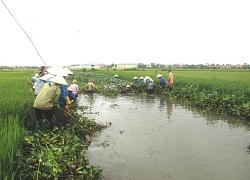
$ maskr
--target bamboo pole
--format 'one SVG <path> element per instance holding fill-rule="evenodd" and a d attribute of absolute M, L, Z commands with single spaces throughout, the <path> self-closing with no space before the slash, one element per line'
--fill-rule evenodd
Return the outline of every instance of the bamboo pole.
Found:
<path fill-rule="evenodd" d="M 80 122 L 76 119 L 70 114 L 66 111 L 60 107 L 60 109 L 68 115 L 76 122 L 82 126 L 84 126 L 84 124 Z"/>

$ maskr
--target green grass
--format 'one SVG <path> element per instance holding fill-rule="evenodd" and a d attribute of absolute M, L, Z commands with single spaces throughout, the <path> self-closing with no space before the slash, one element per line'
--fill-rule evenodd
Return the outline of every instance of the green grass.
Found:
<path fill-rule="evenodd" d="M 18 148 L 20 148 L 23 137 L 24 125 L 31 123 L 33 115 L 33 105 L 34 97 L 31 84 L 24 76 L 31 77 L 34 75 L 34 70 L 24 71 L 17 70 L 19 71 L 0 71 L 0 82 L 1 90 L 0 97 L 1 101 L 0 122 L 0 138 L 1 136 L 0 145 L 0 175 L 1 179 L 11 179 L 15 176 L 16 170 L 15 163 L 15 154 Z"/>
<path fill-rule="evenodd" d="M 32 87 L 31 78 L 35 74 L 35 70 L 4 70 L 0 72 L 0 97 L 1 101 L 0 122 L 0 178 L 5 180 L 26 179 L 52 179 L 56 179 L 56 177 L 71 177 L 73 176 L 80 179 L 91 179 L 90 177 L 94 177 L 93 179 L 100 179 L 102 170 L 96 167 L 90 165 L 84 154 L 88 145 L 83 143 L 84 138 L 84 134 L 91 133 L 97 129 L 100 130 L 101 126 L 94 121 L 83 117 L 77 117 L 74 113 L 76 109 L 71 114 L 80 121 L 81 121 L 84 127 L 80 126 L 76 123 L 71 122 L 70 126 L 64 127 L 58 130 L 58 127 L 52 130 L 46 126 L 50 123 L 45 123 L 44 129 L 34 134 L 34 128 L 35 122 L 33 105 L 35 98 Z M 71 172 L 71 165 L 76 164 L 76 168 L 73 175 Z M 63 148 L 63 153 L 53 152 Z M 44 143 L 45 137 L 49 143 Z M 53 159 L 53 166 L 49 163 Z M 63 140 L 62 137 L 69 137 Z M 36 167 L 39 162 L 40 166 Z M 43 164 L 50 165 L 47 167 Z"/>

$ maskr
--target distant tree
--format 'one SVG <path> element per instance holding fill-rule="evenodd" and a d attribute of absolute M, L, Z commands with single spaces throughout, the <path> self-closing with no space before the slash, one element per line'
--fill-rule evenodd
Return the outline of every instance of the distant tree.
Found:
<path fill-rule="evenodd" d="M 243 69 L 250 69 L 250 65 L 246 63 L 243 64 Z"/>
<path fill-rule="evenodd" d="M 142 69 L 146 68 L 148 66 L 146 64 L 140 63 L 137 65 L 137 68 Z"/>

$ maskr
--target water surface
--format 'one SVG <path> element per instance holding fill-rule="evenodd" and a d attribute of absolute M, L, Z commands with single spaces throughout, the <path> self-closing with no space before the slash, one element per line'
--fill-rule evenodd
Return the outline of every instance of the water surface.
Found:
<path fill-rule="evenodd" d="M 250 179 L 250 156 L 247 152 L 247 148 L 250 140 L 250 134 L 249 130 L 235 119 L 228 117 L 220 117 L 210 114 L 203 114 L 196 110 L 179 103 L 163 100 L 159 97 L 145 95 L 135 96 L 130 96 L 122 95 L 115 98 L 102 96 L 97 94 L 87 94 L 81 96 L 79 104 L 89 106 L 93 112 L 99 112 L 99 114 L 91 114 L 85 115 L 95 119 L 99 123 L 109 122 L 113 124 L 106 129 L 93 135 L 91 144 L 86 155 L 92 165 L 100 166 L 103 170 L 103 179 L 108 180 L 162 180 L 166 179 L 173 180 L 232 180 L 246 180 Z"/>

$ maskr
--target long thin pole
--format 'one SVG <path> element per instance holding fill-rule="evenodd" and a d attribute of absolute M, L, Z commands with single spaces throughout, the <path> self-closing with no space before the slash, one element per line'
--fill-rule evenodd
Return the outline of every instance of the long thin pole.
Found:
<path fill-rule="evenodd" d="M 24 77 L 33 85 L 32 81 L 30 81 L 25 75 Z"/>
<path fill-rule="evenodd" d="M 68 115 L 76 122 L 82 126 L 84 126 L 84 124 L 83 124 L 77 120 L 71 115 L 66 111 L 60 107 L 60 109 Z"/>
<path fill-rule="evenodd" d="M 9 12 L 13 18 L 22 30 L 26 35 L 32 44 L 36 51 L 39 56 L 45 65 L 47 68 L 48 66 L 47 65 L 41 56 L 37 49 L 35 45 L 29 36 L 22 27 L 13 15 L 9 9 L 3 1 L 4 0 L 1 0 L 1 1 Z"/>

